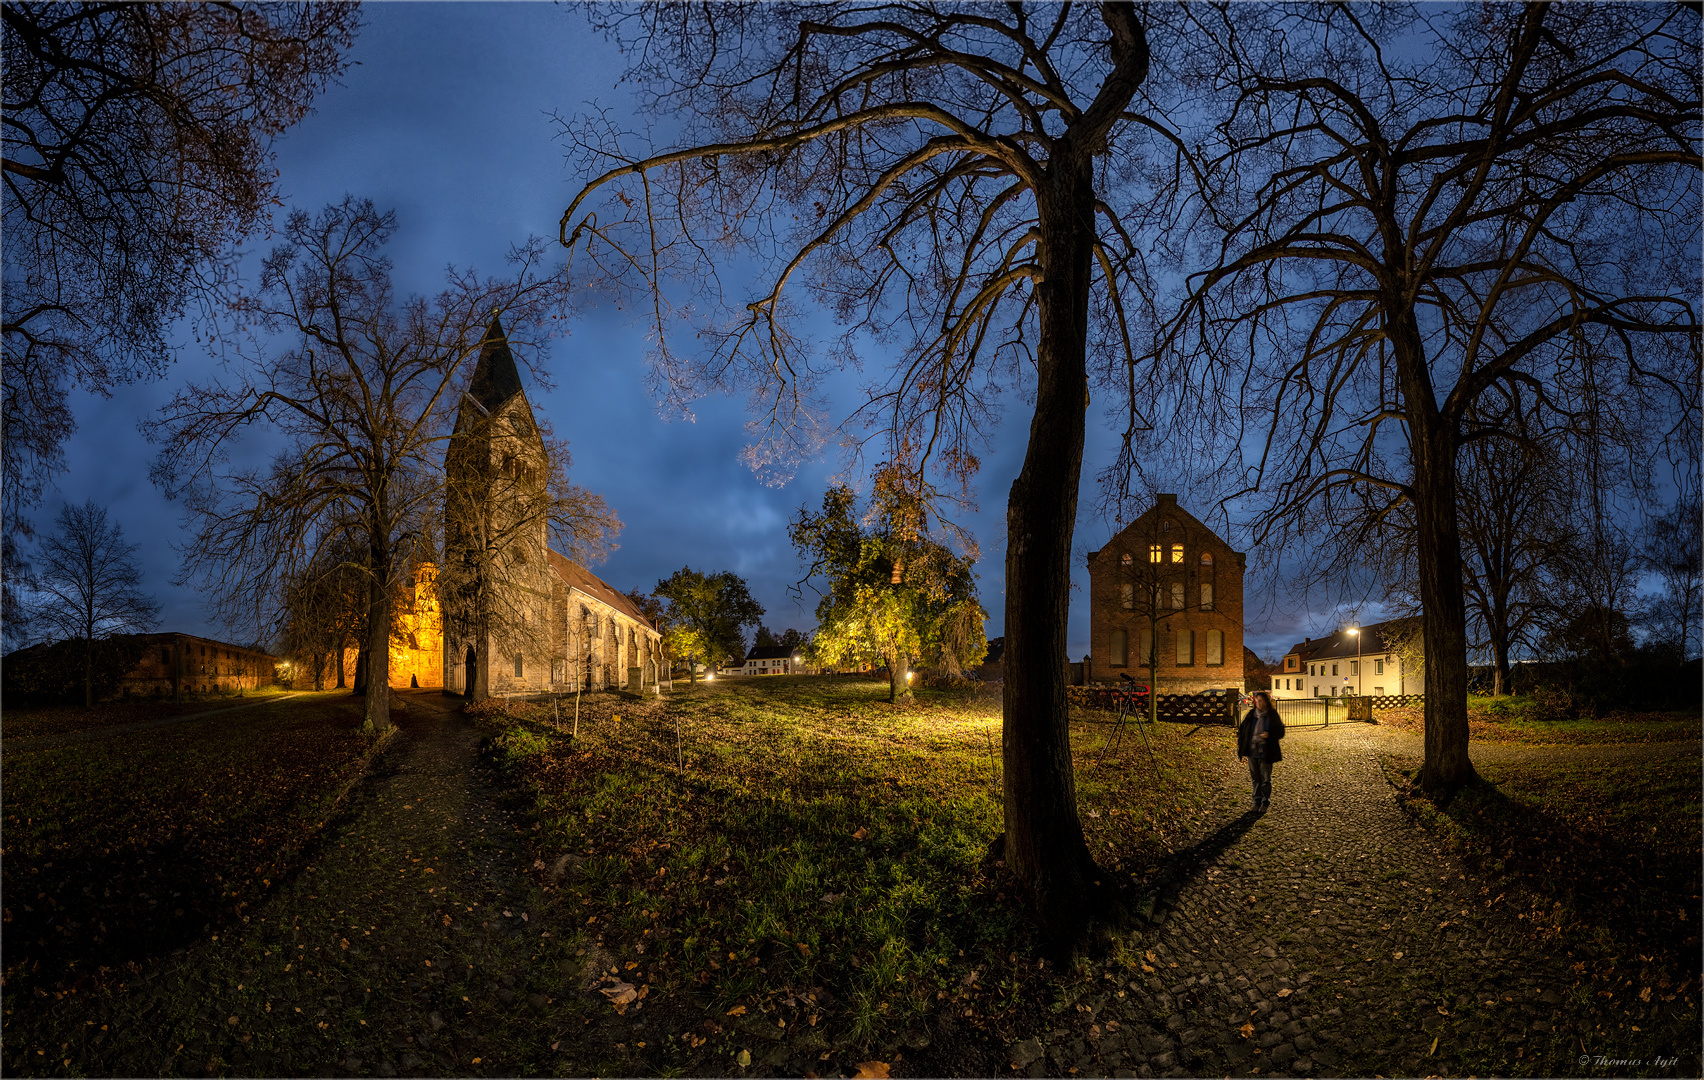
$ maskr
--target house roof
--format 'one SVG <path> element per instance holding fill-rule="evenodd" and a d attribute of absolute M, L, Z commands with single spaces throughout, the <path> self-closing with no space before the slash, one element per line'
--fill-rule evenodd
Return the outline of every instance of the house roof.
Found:
<path fill-rule="evenodd" d="M 467 391 L 468 395 L 489 413 L 494 412 L 523 389 L 515 362 L 499 320 L 494 318 L 489 327 Z"/>
<path fill-rule="evenodd" d="M 1407 634 L 1418 628 L 1418 617 L 1410 617 L 1362 626 L 1360 636 L 1349 634 L 1346 626 L 1330 636 L 1317 639 L 1307 639 L 1290 647 L 1285 655 L 1297 655 L 1303 662 L 1386 652 L 1392 648 L 1393 639 Z"/>
<path fill-rule="evenodd" d="M 1176 494 L 1163 493 L 1156 495 L 1155 504 L 1118 532 L 1105 546 L 1087 553 L 1087 563 L 1092 569 L 1100 555 L 1128 533 L 1133 533 L 1144 543 L 1153 542 L 1161 538 L 1151 536 L 1148 523 L 1157 516 L 1172 519 L 1187 530 L 1209 537 L 1236 559 L 1239 566 L 1245 562 L 1247 553 L 1234 551 L 1215 531 L 1178 505 Z"/>
<path fill-rule="evenodd" d="M 746 660 L 789 659 L 795 654 L 795 648 L 780 646 L 768 646 L 766 647 L 754 647 L 747 653 Z"/>
<path fill-rule="evenodd" d="M 566 585 L 598 600 L 632 618 L 647 628 L 655 629 L 646 617 L 629 598 L 585 569 L 554 550 L 548 550 L 547 555 L 552 568 Z"/>

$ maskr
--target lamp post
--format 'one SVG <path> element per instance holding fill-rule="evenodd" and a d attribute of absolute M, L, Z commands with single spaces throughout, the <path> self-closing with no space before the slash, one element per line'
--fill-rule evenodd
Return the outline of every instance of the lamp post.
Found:
<path fill-rule="evenodd" d="M 1348 630 L 1349 634 L 1355 637 L 1357 644 L 1357 654 L 1355 665 L 1357 696 L 1361 696 L 1363 691 L 1362 681 L 1363 677 L 1360 665 L 1362 653 L 1362 643 L 1361 630 L 1358 625 L 1352 625 Z"/>

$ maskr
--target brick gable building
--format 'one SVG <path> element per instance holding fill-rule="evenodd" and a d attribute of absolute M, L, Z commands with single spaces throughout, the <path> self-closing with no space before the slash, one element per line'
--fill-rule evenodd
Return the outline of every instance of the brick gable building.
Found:
<path fill-rule="evenodd" d="M 1178 505 L 1174 494 L 1159 494 L 1153 507 L 1088 556 L 1091 650 L 1084 676 L 1088 682 L 1113 682 L 1125 674 L 1164 693 L 1189 693 L 1230 688 L 1240 691 L 1244 685 L 1243 585 L 1246 557 Z M 1149 668 L 1150 653 L 1157 662 Z"/>

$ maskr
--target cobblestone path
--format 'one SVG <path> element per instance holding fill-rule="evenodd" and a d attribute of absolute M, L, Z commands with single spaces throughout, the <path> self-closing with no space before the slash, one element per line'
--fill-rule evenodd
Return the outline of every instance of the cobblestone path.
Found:
<path fill-rule="evenodd" d="M 1143 935 L 1144 965 L 1132 981 L 1109 964 L 1104 992 L 1081 1002 L 1069 1022 L 1010 1047 L 1013 1061 L 1029 1076 L 1075 1073 L 1104 1076 L 1233 1075 L 1355 1076 L 1452 1075 L 1698 1075 L 1699 1044 L 1654 1051 L 1678 1059 L 1652 1068 L 1650 1049 L 1639 1049 L 1639 1016 L 1600 1013 L 1563 957 L 1545 954 L 1454 860 L 1403 815 L 1378 767 L 1379 752 L 1419 753 L 1419 741 L 1375 726 L 1292 729 L 1275 772 L 1272 808 L 1266 815 L 1247 814 L 1202 839 L 1157 899 L 1155 925 Z M 1596 1056 L 1647 1061 L 1639 1069 L 1591 1063 Z M 1246 785 L 1246 772 L 1232 759 L 1224 781 Z"/>

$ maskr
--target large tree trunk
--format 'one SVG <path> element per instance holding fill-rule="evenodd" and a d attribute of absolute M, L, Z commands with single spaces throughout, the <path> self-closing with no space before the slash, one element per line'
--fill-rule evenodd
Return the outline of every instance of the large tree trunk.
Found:
<path fill-rule="evenodd" d="M 889 660 L 890 680 L 890 702 L 897 702 L 903 699 L 909 700 L 914 697 L 910 683 L 910 673 L 909 658 L 903 654 Z"/>
<path fill-rule="evenodd" d="M 1093 235 L 1093 197 L 1090 162 L 1056 158 L 1045 187 L 1037 193 L 1044 279 L 1037 287 L 1039 315 L 1036 398 L 1025 462 L 1009 493 L 1005 620 L 1006 652 L 1003 700 L 1004 858 L 1011 873 L 1031 891 L 1035 912 L 1054 951 L 1069 949 L 1084 928 L 1093 903 L 1092 875 L 1096 869 L 1088 852 L 1077 811 L 1066 702 L 1066 637 L 1070 582 L 1070 556 L 1084 443 L 1087 388 L 1085 349 Z"/>
<path fill-rule="evenodd" d="M 391 596 L 388 553 L 376 543 L 373 547 L 373 574 L 370 588 L 364 729 L 382 733 L 390 729 L 388 671 L 391 617 Z"/>
<path fill-rule="evenodd" d="M 1425 661 L 1424 762 L 1420 778 L 1422 790 L 1434 798 L 1445 798 L 1477 777 L 1468 754 L 1466 612 L 1462 581 L 1461 546 L 1456 510 L 1457 440 L 1451 426 L 1438 410 L 1420 335 L 1411 314 L 1391 326 L 1394 355 L 1409 417 L 1415 500 L 1417 566 Z"/>

